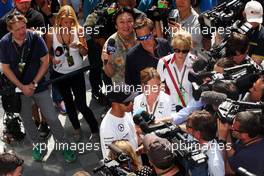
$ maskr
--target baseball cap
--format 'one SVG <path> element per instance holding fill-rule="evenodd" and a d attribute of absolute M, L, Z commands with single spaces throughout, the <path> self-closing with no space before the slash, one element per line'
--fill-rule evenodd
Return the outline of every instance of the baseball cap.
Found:
<path fill-rule="evenodd" d="M 143 141 L 143 145 L 146 151 L 148 157 L 152 164 L 153 163 L 157 168 L 162 169 L 166 169 L 170 167 L 174 162 L 174 154 L 172 153 L 172 149 L 171 144 L 167 139 L 158 137 L 157 135 L 153 134 L 148 134 L 144 136 Z"/>
<path fill-rule="evenodd" d="M 134 99 L 138 94 L 133 92 L 129 92 L 117 91 L 113 91 L 109 93 L 107 93 L 107 97 L 110 102 L 123 103 L 127 103 L 133 101 Z"/>
<path fill-rule="evenodd" d="M 248 22 L 253 22 L 262 23 L 263 19 L 263 8 L 261 4 L 259 2 L 255 1 L 249 1 L 246 5 L 244 11 L 246 15 L 246 18 Z"/>
<path fill-rule="evenodd" d="M 14 0 L 19 3 L 26 2 L 31 2 L 31 0 Z"/>

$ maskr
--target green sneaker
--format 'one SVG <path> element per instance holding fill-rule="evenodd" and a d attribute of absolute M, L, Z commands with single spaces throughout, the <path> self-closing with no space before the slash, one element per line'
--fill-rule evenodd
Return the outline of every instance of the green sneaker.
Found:
<path fill-rule="evenodd" d="M 63 156 L 66 162 L 69 163 L 73 162 L 77 159 L 76 155 L 72 150 L 68 149 L 69 150 L 66 149 L 62 151 Z"/>
<path fill-rule="evenodd" d="M 32 156 L 33 160 L 38 161 L 42 161 L 42 160 L 44 157 L 47 151 L 46 150 L 42 151 L 40 150 L 38 146 L 36 147 L 34 147 L 32 151 Z"/>

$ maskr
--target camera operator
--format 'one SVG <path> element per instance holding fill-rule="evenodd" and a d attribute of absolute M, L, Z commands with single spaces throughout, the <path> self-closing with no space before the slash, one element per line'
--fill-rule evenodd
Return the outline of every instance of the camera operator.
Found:
<path fill-rule="evenodd" d="M 256 64 L 259 70 L 263 69 L 258 65 L 257 64 L 253 59 L 248 56 L 249 44 L 249 40 L 247 36 L 246 35 L 235 32 L 234 31 L 231 35 L 231 36 L 227 43 L 227 54 L 228 52 L 231 56 L 231 58 L 237 65 L 248 64 L 246 63 Z"/>
<path fill-rule="evenodd" d="M 249 51 L 248 53 L 251 58 L 257 63 L 260 65 L 262 62 L 264 58 L 263 49 L 264 51 L 264 29 L 262 25 L 263 19 L 263 8 L 261 4 L 257 1 L 248 1 L 246 5 L 244 11 L 244 15 L 248 23 L 249 22 L 252 26 L 253 30 L 251 35 L 249 35 Z"/>
<path fill-rule="evenodd" d="M 171 33 L 171 37 L 173 37 L 177 31 L 181 29 L 181 28 L 191 33 L 193 42 L 193 49 L 195 50 L 201 48 L 203 48 L 202 40 L 202 36 L 200 30 L 200 25 L 198 19 L 199 15 L 198 14 L 192 7 L 192 0 L 175 0 L 177 9 L 174 10 L 170 13 L 169 18 L 169 28 Z"/>
<path fill-rule="evenodd" d="M 158 137 L 154 134 L 148 134 L 144 136 L 143 141 L 144 148 L 149 159 L 150 163 L 154 168 L 156 172 L 157 175 L 166 176 L 182 176 L 183 174 L 182 175 L 179 168 L 175 163 L 175 157 L 172 150 L 172 146 L 170 142 L 167 139 Z"/>
<path fill-rule="evenodd" d="M 124 92 L 115 90 L 111 90 L 113 91 L 107 93 L 107 97 L 111 103 L 111 107 L 107 113 L 102 121 L 100 128 L 100 132 L 101 148 L 103 156 L 105 159 L 109 152 L 108 145 L 112 143 L 112 142 L 116 140 L 127 139 L 130 143 L 135 151 L 137 150 L 138 146 L 137 136 L 136 131 L 131 112 L 133 107 L 133 103 L 132 102 L 134 98 L 136 95 L 132 93 Z"/>
<path fill-rule="evenodd" d="M 135 31 L 137 39 L 140 42 L 128 52 L 126 57 L 125 74 L 125 80 L 126 84 L 132 85 L 136 87 L 137 86 L 141 84 L 140 79 L 140 71 L 148 67 L 152 67 L 156 68 L 160 58 L 161 58 L 171 53 L 172 53 L 172 51 L 168 41 L 162 38 L 156 38 L 155 36 L 156 32 L 153 21 L 143 16 L 139 16 L 141 17 L 136 18 L 134 26 Z"/>
<path fill-rule="evenodd" d="M 189 134 L 193 135 L 194 138 L 196 138 L 201 146 L 202 150 L 208 157 L 208 174 L 214 176 L 223 176 L 225 175 L 224 164 L 223 152 L 221 150 L 220 146 L 217 142 L 216 137 L 217 126 L 216 119 L 212 117 L 212 115 L 208 112 L 204 110 L 202 111 L 196 111 L 191 114 L 188 118 L 186 125 L 186 129 Z"/>
<path fill-rule="evenodd" d="M 226 164 L 226 174 L 233 174 L 238 171 L 238 167 L 242 166 L 250 172 L 259 175 L 263 175 L 264 171 L 264 150 L 263 152 L 264 145 L 264 141 L 263 136 L 260 135 L 261 131 L 263 130 L 261 126 L 261 115 L 250 111 L 244 111 L 236 114 L 233 122 L 232 126 L 223 123 L 219 121 L 218 124 L 218 135 L 223 144 L 226 144 L 226 142 L 231 142 L 230 135 L 231 135 L 238 140 L 233 144 L 231 149 L 226 147 L 224 151 L 228 158 L 228 161 L 224 164 Z"/>
<path fill-rule="evenodd" d="M 23 170 L 23 165 L 24 161 L 17 156 L 18 155 L 7 153 L 3 153 L 1 154 L 0 155 L 0 175 L 3 176 L 22 176 Z"/>
<path fill-rule="evenodd" d="M 256 102 L 263 101 L 264 95 L 263 97 L 264 93 L 264 77 L 262 76 L 253 84 L 252 88 L 249 89 L 249 96 L 247 98 L 248 101 Z"/>
<path fill-rule="evenodd" d="M 130 166 L 130 170 L 135 173 L 136 173 L 137 176 L 152 176 L 153 174 L 153 172 L 151 168 L 147 166 L 142 166 L 138 157 L 135 151 L 132 147 L 128 140 L 117 140 L 115 142 L 114 140 L 112 144 L 122 151 L 125 154 L 131 159 L 130 164 L 132 165 L 128 166 L 127 164 L 125 165 L 121 165 L 122 168 L 129 168 Z M 110 150 L 108 159 L 116 160 L 118 158 L 116 158 L 117 156 Z"/>

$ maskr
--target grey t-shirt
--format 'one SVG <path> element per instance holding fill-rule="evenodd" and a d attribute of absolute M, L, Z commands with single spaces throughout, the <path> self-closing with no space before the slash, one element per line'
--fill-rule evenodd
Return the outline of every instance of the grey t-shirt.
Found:
<path fill-rule="evenodd" d="M 199 24 L 198 18 L 199 16 L 197 12 L 192 8 L 191 10 L 191 14 L 187 19 L 183 20 L 180 17 L 178 9 L 172 10 L 170 14 L 169 13 L 169 17 L 175 18 L 177 23 L 181 24 L 182 29 L 183 29 L 189 32 L 192 36 L 193 43 L 194 49 L 195 50 L 202 48 L 202 35 L 200 27 L 200 22 Z M 170 35 L 171 39 L 173 37 L 173 33 L 171 31 Z"/>

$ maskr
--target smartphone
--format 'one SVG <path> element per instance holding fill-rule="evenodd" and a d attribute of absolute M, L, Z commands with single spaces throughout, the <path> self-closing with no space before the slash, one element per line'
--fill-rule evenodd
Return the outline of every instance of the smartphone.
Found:
<path fill-rule="evenodd" d="M 169 17 L 168 20 L 169 24 L 171 21 L 176 22 L 177 22 L 175 17 Z"/>

